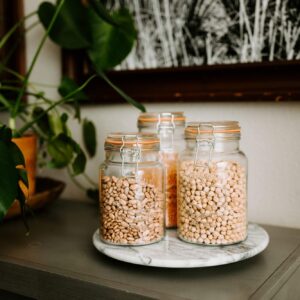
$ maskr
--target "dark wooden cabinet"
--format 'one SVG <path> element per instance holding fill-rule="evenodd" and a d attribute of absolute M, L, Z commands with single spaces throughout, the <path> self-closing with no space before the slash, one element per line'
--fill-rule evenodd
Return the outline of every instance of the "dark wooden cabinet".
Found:
<path fill-rule="evenodd" d="M 241 262 L 217 267 L 188 269 L 169 269 L 146 267 L 128 264 L 111 259 L 101 254 L 94 249 L 92 242 L 92 236 L 98 225 L 98 207 L 92 203 L 58 200 L 49 207 L 37 213 L 35 217 L 29 219 L 31 230 L 30 236 L 25 236 L 25 230 L 20 220 L 11 220 L 0 225 L 0 291 L 0 299 L 23 299 L 20 295 L 35 299 L 138 299 L 207 299 L 220 300 L 261 299 L 300 299 L 300 230 L 268 226 L 264 226 L 270 236 L 270 244 L 264 252 L 257 256 Z"/>

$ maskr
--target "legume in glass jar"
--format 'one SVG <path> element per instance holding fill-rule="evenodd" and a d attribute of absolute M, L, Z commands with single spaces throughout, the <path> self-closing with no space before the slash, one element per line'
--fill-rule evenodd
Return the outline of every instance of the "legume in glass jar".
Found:
<path fill-rule="evenodd" d="M 245 240 L 247 236 L 247 160 L 245 155 L 239 150 L 240 130 L 239 123 L 234 121 L 223 121 L 225 122 L 189 123 L 185 130 L 186 148 L 181 154 L 179 160 L 178 193 L 178 235 L 180 239 L 188 242 L 209 245 L 222 245 L 233 244 Z"/>
<path fill-rule="evenodd" d="M 164 236 L 164 205 L 163 182 L 163 167 L 159 161 L 159 140 L 157 136 L 153 134 L 133 133 L 114 133 L 107 136 L 105 143 L 106 159 L 100 168 L 100 224 L 99 233 L 100 237 L 104 242 L 117 245 L 145 245 L 160 241 Z"/>
<path fill-rule="evenodd" d="M 138 119 L 138 127 L 140 132 L 148 132 L 157 133 L 160 139 L 160 159 L 164 166 L 166 174 L 165 179 L 165 197 L 166 201 L 165 222 L 167 228 L 173 228 L 177 226 L 177 166 L 178 154 L 184 149 L 184 137 L 185 117 L 182 112 L 163 112 L 159 113 L 141 113 Z"/>

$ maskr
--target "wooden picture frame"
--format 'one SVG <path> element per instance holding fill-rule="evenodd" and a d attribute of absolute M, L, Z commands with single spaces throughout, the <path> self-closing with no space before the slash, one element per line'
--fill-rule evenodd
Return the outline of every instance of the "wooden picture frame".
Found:
<path fill-rule="evenodd" d="M 7 64 L 9 68 L 16 71 L 21 74 L 26 74 L 26 52 L 25 48 L 24 27 L 20 26 L 16 31 L 10 38 L 4 47 L 0 50 L 0 59 L 2 63 L 3 57 L 7 56 L 8 53 L 13 52 Z M 23 18 L 24 14 L 24 5 L 23 0 L 16 0 L 10 1 L 4 0 L 0 0 L 0 35 L 1 37 L 11 29 L 19 20 Z M 11 79 L 11 75 L 7 73 L 1 75 L 1 80 L 7 79 Z"/>
<path fill-rule="evenodd" d="M 189 67 L 124 71 L 110 71 L 106 74 L 115 84 L 136 100 L 143 102 L 157 103 L 162 102 L 209 102 L 213 101 L 222 102 L 263 101 L 281 102 L 286 101 L 300 101 L 300 61 L 277 61 L 275 62 L 249 63 L 241 64 Z M 124 101 L 119 95 L 100 78 L 92 80 L 86 90 L 90 100 L 86 103 L 101 104 L 120 103 Z M 80 82 L 87 78 L 88 72 L 80 52 L 64 51 L 63 56 L 63 74 L 64 74 Z"/>

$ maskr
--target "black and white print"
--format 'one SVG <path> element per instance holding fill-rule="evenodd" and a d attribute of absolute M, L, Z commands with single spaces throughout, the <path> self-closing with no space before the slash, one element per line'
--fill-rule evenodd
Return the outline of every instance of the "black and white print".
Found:
<path fill-rule="evenodd" d="M 143 69 L 173 67 L 256 62 L 282 60 L 295 60 L 300 59 L 300 0 L 188 0 L 184 1 L 174 0 L 107 0 L 107 7 L 114 9 L 124 5 L 134 15 L 138 36 L 138 40 L 133 50 L 124 62 L 117 69 Z"/>

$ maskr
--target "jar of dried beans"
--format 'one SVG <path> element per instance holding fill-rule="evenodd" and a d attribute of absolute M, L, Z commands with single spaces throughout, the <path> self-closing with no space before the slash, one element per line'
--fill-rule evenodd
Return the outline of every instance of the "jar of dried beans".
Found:
<path fill-rule="evenodd" d="M 138 127 L 140 132 L 152 132 L 157 133 L 160 139 L 160 159 L 164 166 L 166 175 L 165 186 L 165 195 L 166 203 L 165 218 L 166 228 L 172 228 L 177 226 L 177 167 L 178 153 L 184 149 L 184 137 L 185 117 L 182 112 L 166 112 L 164 113 L 141 113 L 138 119 Z"/>
<path fill-rule="evenodd" d="M 178 235 L 182 240 L 194 243 L 210 245 L 220 245 L 233 244 L 245 240 L 247 236 L 247 160 L 245 155 L 239 150 L 240 128 L 238 122 L 230 121 L 223 122 L 195 123 L 189 123 L 185 130 L 186 147 L 185 151 L 181 153 L 179 160 L 178 189 Z"/>
<path fill-rule="evenodd" d="M 164 220 L 163 167 L 159 161 L 159 140 L 157 136 L 153 134 L 131 133 L 117 133 L 108 135 L 105 142 L 106 159 L 100 168 L 100 223 L 99 234 L 101 239 L 105 242 L 118 245 L 142 245 L 149 244 L 160 241 L 164 236 Z"/>

